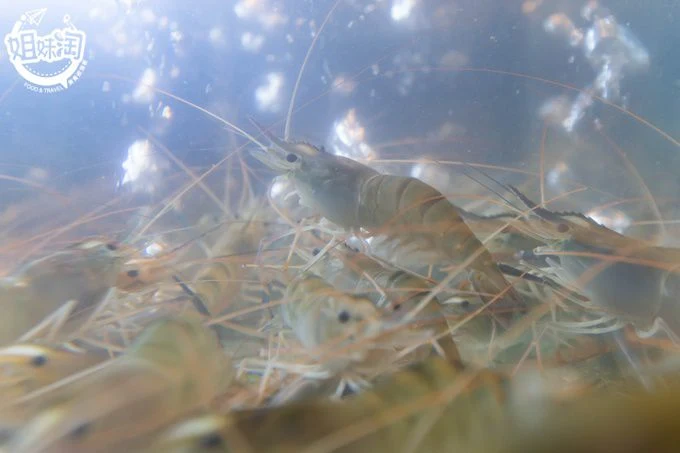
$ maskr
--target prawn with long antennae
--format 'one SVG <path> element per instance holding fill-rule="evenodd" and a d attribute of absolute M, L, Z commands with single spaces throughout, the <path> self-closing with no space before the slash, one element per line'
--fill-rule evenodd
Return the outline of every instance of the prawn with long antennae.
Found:
<path fill-rule="evenodd" d="M 23 396 L 62 379 L 76 372 L 93 366 L 107 359 L 106 355 L 79 349 L 68 344 L 51 346 L 47 345 L 23 343 L 0 349 L 0 395 L 2 395 L 2 404 L 11 403 L 15 398 Z"/>
<path fill-rule="evenodd" d="M 352 288 L 337 287 L 327 281 L 319 270 L 319 264 L 291 278 L 286 271 L 283 278 L 285 289 L 280 309 L 283 321 L 292 331 L 304 348 L 304 354 L 318 362 L 308 369 L 322 379 L 339 377 L 341 382 L 335 393 L 345 388 L 343 382 L 352 388 L 362 384 L 366 376 L 371 377 L 380 369 L 400 360 L 402 356 L 427 343 L 432 334 L 427 325 L 416 328 L 404 324 L 399 316 L 395 316 L 393 310 L 380 306 L 370 293 L 353 293 Z M 445 349 L 448 359 L 457 363 L 460 358 L 449 334 L 451 348 Z M 274 367 L 301 370 L 298 366 L 279 363 Z M 437 319 L 445 323 L 445 318 L 437 312 Z M 251 360 L 246 363 L 255 365 L 260 362 Z M 302 258 L 310 258 L 302 253 Z M 405 300 L 401 304 L 411 303 Z M 444 340 L 443 345 L 450 346 Z"/>
<path fill-rule="evenodd" d="M 156 438 L 148 453 L 199 453 L 239 451 L 265 453 L 284 453 L 293 452 L 316 453 L 343 452 L 408 453 L 419 451 L 442 453 L 461 451 L 476 453 L 596 453 L 625 451 L 631 453 L 657 452 L 674 453 L 680 440 L 676 415 L 680 407 L 680 389 L 676 383 L 651 394 L 632 387 L 622 396 L 621 390 L 592 392 L 576 387 L 552 389 L 548 380 L 538 392 L 535 387 L 528 391 L 489 373 L 453 373 L 440 359 L 433 360 L 397 373 L 387 382 L 373 390 L 341 402 L 313 401 L 265 409 L 234 411 L 226 414 L 212 413 L 196 416 L 173 425 Z M 511 404 L 503 404 L 507 395 Z"/>
<path fill-rule="evenodd" d="M 303 273 L 288 284 L 284 297 L 287 302 L 281 306 L 283 320 L 293 331 L 304 347 L 312 353 L 316 350 L 326 349 L 330 346 L 337 348 L 355 345 L 362 341 L 367 341 L 379 334 L 383 327 L 382 313 L 373 305 L 371 300 L 361 296 L 356 296 L 340 291 L 319 277 L 309 273 Z M 366 346 L 354 351 L 345 352 L 327 359 L 321 357 L 324 368 L 333 371 L 341 370 L 347 367 L 349 363 L 362 361 L 366 356 Z"/>
<path fill-rule="evenodd" d="M 339 247 L 343 255 L 344 260 L 335 257 L 328 251 L 310 270 L 316 273 L 326 280 L 347 282 L 341 289 L 349 291 L 359 291 L 374 302 L 378 306 L 385 306 L 393 312 L 385 318 L 398 323 L 402 313 L 407 313 L 419 304 L 432 287 L 427 280 L 404 271 L 384 266 L 369 257 L 351 249 L 342 242 Z M 431 318 L 424 322 L 424 326 L 437 327 L 437 339 L 433 340 L 439 349 L 447 359 L 453 363 L 457 363 L 461 360 L 459 351 L 449 331 L 449 326 L 442 312 L 439 300 L 435 300 L 426 306 L 422 313 L 426 317 Z M 308 259 L 320 252 L 315 249 L 310 256 L 303 256 Z M 305 255 L 303 249 L 299 249 L 298 254 Z M 420 328 L 416 324 L 415 329 Z"/>
<path fill-rule="evenodd" d="M 676 343 L 680 342 L 678 327 L 680 323 L 677 296 L 680 292 L 680 278 L 677 273 L 680 262 L 680 252 L 676 249 L 655 246 L 644 241 L 627 237 L 598 224 L 582 214 L 570 212 L 553 212 L 537 205 L 515 187 L 506 187 L 530 209 L 537 221 L 531 222 L 537 234 L 549 245 L 536 248 L 531 254 L 545 257 L 547 272 L 556 276 L 559 282 L 585 295 L 588 299 L 587 303 L 576 301 L 584 308 L 599 315 L 596 319 L 559 319 L 550 324 L 553 328 L 573 333 L 609 334 L 644 386 L 651 389 L 652 383 L 642 372 L 638 357 L 630 348 L 622 330 L 627 324 L 632 324 L 640 336 L 648 337 L 662 331 Z"/>
<path fill-rule="evenodd" d="M 234 222 L 230 222 L 221 234 L 220 239 L 211 249 L 211 253 L 214 257 L 208 265 L 201 268 L 192 280 L 188 283 L 192 291 L 198 296 L 208 312 L 212 314 L 218 314 L 226 309 L 240 291 L 242 286 L 241 280 L 245 277 L 243 265 L 228 258 L 218 258 L 225 255 L 249 253 L 254 255 L 267 231 L 265 220 L 268 219 L 262 199 L 249 204 Z"/>
<path fill-rule="evenodd" d="M 123 248 L 114 243 L 92 240 L 79 243 L 39 259 L 30 262 L 9 276 L 0 279 L 0 304 L 3 314 L 0 324 L 0 344 L 6 344 L 15 341 L 34 327 L 39 327 L 42 321 L 52 314 L 58 315 L 58 325 L 62 325 L 90 309 L 102 301 L 111 288 L 115 286 L 118 274 L 126 255 Z"/>
<path fill-rule="evenodd" d="M 655 246 L 647 242 L 625 236 L 609 229 L 578 213 L 559 213 L 540 208 L 517 189 L 509 185 L 510 190 L 540 218 L 536 230 L 546 237 L 547 246 L 536 248 L 533 253 L 539 256 L 545 256 L 550 270 L 566 285 L 576 288 L 589 298 L 593 305 L 600 308 L 605 314 L 602 322 L 611 321 L 608 330 L 617 330 L 629 321 L 641 330 L 654 332 L 661 329 L 676 337 L 680 332 L 669 331 L 664 324 L 678 324 L 674 319 L 665 320 L 659 315 L 665 305 L 676 305 L 680 278 L 677 273 L 680 266 L 680 249 Z M 602 326 L 595 326 L 589 331 L 596 332 Z M 666 308 L 666 314 L 674 311 Z"/>
<path fill-rule="evenodd" d="M 398 452 L 421 451 L 433 452 L 470 451 L 494 451 L 491 446 L 499 447 L 501 436 L 488 435 L 488 430 L 497 427 L 501 432 L 508 422 L 504 402 L 507 383 L 503 377 L 487 370 L 466 373 L 437 356 L 424 361 L 397 372 L 373 388 L 353 397 L 338 402 L 315 399 L 310 401 L 289 403 L 276 407 L 201 416 L 185 421 L 170 428 L 159 437 L 150 451 L 178 452 L 238 451 L 291 453 L 304 451 L 325 452 Z"/>
<path fill-rule="evenodd" d="M 129 350 L 100 370 L 26 402 L 31 405 L 33 415 L 10 440 L 9 449 L 15 452 L 109 452 L 134 449 L 146 443 L 146 437 L 170 422 L 195 411 L 207 408 L 211 401 L 229 385 L 232 375 L 230 362 L 222 350 L 214 332 L 194 319 L 182 318 L 164 318 L 146 327 Z"/>
<path fill-rule="evenodd" d="M 228 242 L 231 236 L 236 235 L 240 237 L 241 229 L 246 230 L 251 221 L 244 222 L 245 227 L 233 227 L 230 223 L 217 221 L 216 225 L 208 226 L 210 215 L 204 215 L 198 220 L 196 228 L 204 231 L 196 236 L 169 250 L 160 252 L 149 257 L 132 258 L 125 262 L 120 271 L 116 284 L 117 290 L 134 293 L 143 291 L 153 287 L 162 281 L 170 279 L 177 271 L 176 266 L 181 260 L 190 261 L 192 257 L 190 247 L 195 244 L 205 246 L 209 254 L 210 250 L 203 242 L 204 237 L 215 231 L 225 229 L 224 233 L 220 232 L 220 238 L 226 237 Z M 156 241 L 153 246 L 164 248 Z"/>
<path fill-rule="evenodd" d="M 334 155 L 306 143 L 294 143 L 281 140 L 253 121 L 271 142 L 271 146 L 251 151 L 252 155 L 273 170 L 286 174 L 295 186 L 302 203 L 342 228 L 359 231 L 364 230 L 370 234 L 387 237 L 401 245 L 393 249 L 398 253 L 390 261 L 394 262 L 413 261 L 422 264 L 422 256 L 417 250 L 424 250 L 430 256 L 438 256 L 438 261 L 455 265 L 470 260 L 470 268 L 477 291 L 492 297 L 503 291 L 502 300 L 515 309 L 522 309 L 524 305 L 520 295 L 511 287 L 489 253 L 462 219 L 457 208 L 437 190 L 416 178 L 383 174 L 352 159 Z"/>

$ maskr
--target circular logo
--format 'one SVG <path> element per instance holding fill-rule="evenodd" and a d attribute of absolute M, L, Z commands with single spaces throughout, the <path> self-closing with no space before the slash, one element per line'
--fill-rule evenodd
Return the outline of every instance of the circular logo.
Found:
<path fill-rule="evenodd" d="M 87 61 L 84 57 L 85 53 L 86 37 L 84 32 L 76 28 L 68 14 L 63 16 L 61 28 L 53 28 L 48 34 L 39 34 L 49 28 L 44 20 L 48 9 L 44 8 L 25 12 L 14 25 L 10 33 L 5 36 L 4 42 L 10 61 L 18 72 L 26 81 L 25 86 L 30 90 L 42 93 L 52 93 L 64 91 L 79 79 L 86 67 Z"/>

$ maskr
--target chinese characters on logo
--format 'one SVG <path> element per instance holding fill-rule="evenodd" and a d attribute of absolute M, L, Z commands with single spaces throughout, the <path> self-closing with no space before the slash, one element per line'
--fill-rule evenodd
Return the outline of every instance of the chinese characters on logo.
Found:
<path fill-rule="evenodd" d="M 71 31 L 67 29 L 61 30 L 56 30 L 46 36 L 39 36 L 35 30 L 21 31 L 18 37 L 12 36 L 8 36 L 6 40 L 6 46 L 11 60 L 20 59 L 24 64 L 29 63 L 36 63 L 42 61 L 50 63 L 67 58 L 73 60 L 82 60 L 85 35 L 82 31 Z"/>
<path fill-rule="evenodd" d="M 25 86 L 31 90 L 42 93 L 51 93 L 65 90 L 79 79 L 87 64 L 84 55 L 86 35 L 72 24 L 69 16 L 65 14 L 63 21 L 66 27 L 54 29 L 49 34 L 40 35 L 38 28 L 47 10 L 41 9 L 27 12 L 15 24 L 11 32 L 5 36 L 5 45 L 11 62 L 17 71 L 26 81 Z"/>

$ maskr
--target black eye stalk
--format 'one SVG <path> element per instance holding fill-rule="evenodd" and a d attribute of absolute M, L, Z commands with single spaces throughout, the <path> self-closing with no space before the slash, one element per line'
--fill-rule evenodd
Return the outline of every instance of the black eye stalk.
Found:
<path fill-rule="evenodd" d="M 132 269 L 128 271 L 127 272 L 128 277 L 132 278 L 136 278 L 139 277 L 139 271 L 135 269 Z"/>
<path fill-rule="evenodd" d="M 71 431 L 70 436 L 71 438 L 76 439 L 81 439 L 87 435 L 91 430 L 91 426 L 89 423 L 85 422 L 77 426 Z"/>
<path fill-rule="evenodd" d="M 31 364 L 36 367 L 40 367 L 44 366 L 47 362 L 48 361 L 46 356 L 41 354 L 36 356 L 31 359 Z"/>
<path fill-rule="evenodd" d="M 286 161 L 290 163 L 294 163 L 298 160 L 298 156 L 292 153 L 290 153 L 286 155 Z"/>
<path fill-rule="evenodd" d="M 217 433 L 211 433 L 200 439 L 200 445 L 204 448 L 210 449 L 222 447 L 224 442 L 221 436 Z"/>
<path fill-rule="evenodd" d="M 338 313 L 338 321 L 343 324 L 347 323 L 350 319 L 350 314 L 348 311 L 344 310 L 342 310 L 342 311 Z"/>

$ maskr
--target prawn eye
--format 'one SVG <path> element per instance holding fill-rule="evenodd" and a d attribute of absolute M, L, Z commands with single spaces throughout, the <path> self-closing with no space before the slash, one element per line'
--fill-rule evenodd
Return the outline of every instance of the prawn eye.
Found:
<path fill-rule="evenodd" d="M 107 242 L 106 247 L 109 251 L 116 251 L 118 249 L 117 245 L 116 245 L 112 243 L 108 243 Z"/>
<path fill-rule="evenodd" d="M 393 306 L 393 310 L 396 311 L 400 310 L 401 308 L 401 304 L 396 304 Z"/>
<path fill-rule="evenodd" d="M 557 231 L 560 233 L 565 233 L 569 231 L 569 226 L 565 223 L 561 223 L 557 225 Z"/>
<path fill-rule="evenodd" d="M 314 248 L 312 251 L 312 255 L 315 256 L 316 256 L 320 253 L 321 249 L 319 248 Z"/>
<path fill-rule="evenodd" d="M 31 359 L 31 365 L 35 366 L 36 367 L 40 367 L 44 366 L 47 362 L 47 358 L 46 356 L 41 354 L 41 355 L 36 356 Z"/>
<path fill-rule="evenodd" d="M 286 161 L 290 163 L 294 163 L 298 160 L 298 156 L 296 154 L 290 153 L 286 155 Z"/>
<path fill-rule="evenodd" d="M 70 434 L 70 437 L 77 439 L 84 437 L 89 431 L 91 427 L 89 423 L 82 423 L 72 430 Z"/>
<path fill-rule="evenodd" d="M 463 300 L 460 304 L 463 309 L 468 309 L 470 306 L 470 302 L 467 300 Z"/>
<path fill-rule="evenodd" d="M 131 278 L 137 278 L 139 275 L 139 271 L 135 269 L 130 269 L 132 270 L 127 271 L 127 276 Z"/>
<path fill-rule="evenodd" d="M 347 310 L 343 310 L 338 313 L 338 321 L 343 324 L 347 323 L 350 319 L 350 314 Z"/>
<path fill-rule="evenodd" d="M 200 444 L 202 448 L 216 448 L 222 446 L 223 440 L 221 436 L 217 433 L 212 433 L 207 435 L 200 439 Z"/>

